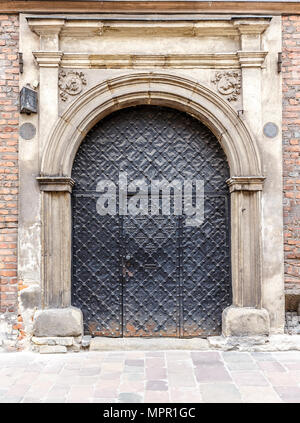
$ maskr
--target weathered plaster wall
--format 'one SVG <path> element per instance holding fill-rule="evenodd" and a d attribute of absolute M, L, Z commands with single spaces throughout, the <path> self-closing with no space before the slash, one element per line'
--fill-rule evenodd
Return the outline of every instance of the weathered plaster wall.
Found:
<path fill-rule="evenodd" d="M 157 70 L 163 68 L 175 75 L 193 78 L 215 89 L 212 79 L 216 69 L 233 69 L 240 68 L 239 56 L 230 54 L 242 49 L 268 51 L 263 67 L 243 67 L 243 84 L 240 97 L 232 106 L 237 110 L 244 110 L 242 117 L 255 135 L 263 158 L 263 172 L 267 176 L 262 201 L 262 248 L 263 252 L 262 275 L 262 304 L 269 312 L 273 331 L 280 332 L 283 327 L 283 298 L 282 221 L 282 164 L 283 168 L 283 202 L 285 284 L 289 309 L 296 309 L 300 296 L 300 91 L 300 16 L 287 16 L 281 17 L 273 17 L 271 25 L 265 31 L 261 46 L 256 37 L 244 36 L 242 46 L 238 35 L 210 38 L 208 34 L 199 38 L 185 38 L 188 28 L 181 28 L 182 33 L 175 36 L 179 28 L 173 28 L 174 34 L 162 37 L 148 33 L 141 27 L 137 43 L 137 30 L 129 36 L 130 29 L 111 28 L 103 37 L 93 36 L 87 37 L 75 28 L 66 27 L 59 37 L 53 36 L 53 40 L 45 38 L 45 45 L 40 45 L 40 37 L 29 28 L 25 15 L 20 15 L 22 30 L 19 35 L 18 15 L 0 15 L 0 346 L 3 339 L 8 347 L 15 345 L 17 338 L 24 337 L 22 317 L 25 321 L 26 328 L 30 329 L 33 313 L 40 303 L 42 241 L 41 236 L 40 191 L 35 178 L 39 173 L 41 158 L 48 135 L 55 121 L 73 101 L 73 96 L 64 102 L 59 96 L 58 81 L 59 65 L 66 70 L 75 68 L 84 71 L 87 81 L 86 90 L 106 79 L 146 69 Z M 18 114 L 19 67 L 17 54 L 19 50 L 24 54 L 24 72 L 21 76 L 20 86 L 39 83 L 39 114 L 27 116 Z M 28 141 L 18 136 L 18 122 L 22 123 L 32 123 L 37 129 L 36 135 Z M 279 129 L 279 135 L 274 138 L 265 137 L 261 129 L 266 122 L 275 122 Z M 32 52 L 48 50 L 56 53 L 44 66 L 42 55 L 35 61 Z M 277 54 L 281 49 L 281 29 L 283 54 L 282 75 L 283 86 L 281 90 L 281 76 L 277 72 Z M 283 105 L 282 135 L 283 141 L 283 162 L 281 158 L 281 100 Z M 18 217 L 18 177 L 20 173 L 20 213 Z M 156 63 L 146 55 L 161 54 Z M 186 54 L 188 45 L 192 58 L 175 56 Z M 220 53 L 227 53 L 227 58 L 211 55 Z M 18 172 L 18 153 L 21 167 Z M 21 294 L 18 309 L 18 290 Z M 19 222 L 19 238 L 17 233 Z"/>
<path fill-rule="evenodd" d="M 285 282 L 287 297 L 287 309 L 294 312 L 300 299 L 300 16 L 284 16 L 282 21 L 283 23 L 282 65 L 283 87 L 283 181 L 284 203 L 283 207 L 284 215 L 284 242 L 285 264 Z"/>
<path fill-rule="evenodd" d="M 25 15 L 21 15 L 21 47 L 26 65 L 20 84 L 32 84 L 35 79 L 39 82 L 39 115 L 21 116 L 21 123 L 30 122 L 37 127 L 36 136 L 29 141 L 20 140 L 20 169 L 21 175 L 19 257 L 19 272 L 33 291 L 41 284 L 42 290 L 48 290 L 48 286 L 41 283 L 45 269 L 41 265 L 41 259 L 45 251 L 40 229 L 42 218 L 40 204 L 41 195 L 35 179 L 41 167 L 41 161 L 53 127 L 66 110 L 76 110 L 76 93 L 69 93 L 66 100 L 61 97 L 65 77 L 59 78 L 60 71 L 82 73 L 86 81 L 80 95 L 119 75 L 128 75 L 144 72 L 158 72 L 199 81 L 225 100 L 214 81 L 218 72 L 236 72 L 242 76 L 240 89 L 236 91 L 238 100 L 229 102 L 237 115 L 251 131 L 257 144 L 263 164 L 263 173 L 266 179 L 259 206 L 262 214 L 262 225 L 253 217 L 252 223 L 261 236 L 262 257 L 257 250 L 257 260 L 253 254 L 253 264 L 242 267 L 248 279 L 253 278 L 247 289 L 255 291 L 255 279 L 259 280 L 262 273 L 261 291 L 254 302 L 269 311 L 272 332 L 283 331 L 284 314 L 282 223 L 281 77 L 277 72 L 277 54 L 281 47 L 281 18 L 246 21 L 228 17 L 226 21 L 206 22 L 172 22 L 167 24 L 100 21 L 94 20 L 78 21 L 60 18 L 47 21 L 35 18 L 28 21 Z M 263 135 L 263 126 L 268 122 L 276 123 L 279 131 L 275 138 L 269 138 Z M 90 129 L 83 124 L 77 129 L 85 131 Z M 235 89 L 239 85 L 236 76 L 233 80 Z M 114 88 L 109 88 L 109 96 L 114 94 Z M 237 227 L 238 222 L 233 220 L 233 228 Z M 49 277 L 52 287 L 56 282 Z M 248 258 L 249 247 L 244 253 Z M 73 115 L 70 111 L 66 121 Z M 85 108 L 81 113 L 86 116 Z M 214 113 L 219 113 L 216 106 Z M 247 220 L 245 227 L 250 226 Z"/>
<path fill-rule="evenodd" d="M 253 116 L 251 123 L 252 128 L 257 128 L 257 134 L 263 159 L 263 173 L 266 177 L 262 201 L 263 221 L 262 225 L 263 259 L 262 275 L 263 283 L 263 306 L 269 311 L 271 324 L 276 332 L 284 327 L 284 304 L 282 226 L 282 146 L 281 129 L 282 113 L 281 109 L 282 95 L 282 86 L 281 75 L 277 70 L 277 63 L 278 53 L 281 49 L 281 17 L 272 17 L 272 23 L 264 33 L 262 49 L 268 51 L 262 71 L 261 92 L 261 115 L 258 119 Z M 265 135 L 263 129 L 268 122 L 274 123 L 278 128 L 278 134 L 272 138 Z M 249 96 L 253 95 L 251 88 L 252 81 L 249 81 Z"/>

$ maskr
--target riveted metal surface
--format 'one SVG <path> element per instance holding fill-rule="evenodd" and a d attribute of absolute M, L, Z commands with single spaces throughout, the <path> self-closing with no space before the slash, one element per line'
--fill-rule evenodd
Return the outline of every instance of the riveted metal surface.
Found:
<path fill-rule="evenodd" d="M 84 317 L 85 331 L 95 335 L 110 336 L 167 336 L 180 337 L 205 336 L 221 333 L 221 311 L 231 303 L 231 293 L 229 227 L 229 195 L 226 180 L 229 176 L 228 165 L 224 153 L 215 137 L 203 124 L 186 114 L 172 109 L 154 106 L 140 106 L 115 112 L 101 121 L 88 133 L 75 158 L 72 175 L 75 182 L 72 198 L 73 226 L 73 259 L 72 304 L 82 309 Z M 152 180 L 165 178 L 169 181 L 193 179 L 204 180 L 204 222 L 198 227 L 186 226 L 187 216 L 172 215 L 100 216 L 95 209 L 99 195 L 96 191 L 97 182 L 101 179 L 113 180 L 118 187 L 119 172 L 127 172 L 128 184 L 135 179 L 144 178 L 150 184 Z"/>

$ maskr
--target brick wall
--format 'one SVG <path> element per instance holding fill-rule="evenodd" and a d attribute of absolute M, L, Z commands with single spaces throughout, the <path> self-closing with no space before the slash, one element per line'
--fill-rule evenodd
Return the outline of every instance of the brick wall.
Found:
<path fill-rule="evenodd" d="M 6 321 L 13 321 L 9 317 L 16 316 L 17 310 L 17 295 L 18 291 L 17 270 L 17 232 L 18 212 L 17 205 L 18 183 L 18 106 L 19 90 L 18 41 L 19 36 L 18 31 L 18 16 L 14 15 L 0 15 L 0 313 L 4 313 L 8 317 Z"/>
<path fill-rule="evenodd" d="M 300 291 L 300 16 L 285 16 L 283 19 L 283 64 L 282 68 L 283 86 L 283 152 L 284 196 L 284 240 L 285 262 L 285 279 L 286 287 L 290 293 Z"/>

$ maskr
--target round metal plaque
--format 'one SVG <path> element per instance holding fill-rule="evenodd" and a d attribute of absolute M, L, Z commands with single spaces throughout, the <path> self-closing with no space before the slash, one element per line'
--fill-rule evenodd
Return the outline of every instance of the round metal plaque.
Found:
<path fill-rule="evenodd" d="M 278 126 L 275 124 L 271 122 L 269 122 L 265 124 L 263 130 L 264 135 L 270 138 L 275 138 L 278 134 Z"/>
<path fill-rule="evenodd" d="M 33 124 L 29 123 L 25 123 L 21 125 L 20 130 L 20 134 L 23 139 L 27 140 L 31 140 L 35 136 L 36 132 L 36 128 Z"/>

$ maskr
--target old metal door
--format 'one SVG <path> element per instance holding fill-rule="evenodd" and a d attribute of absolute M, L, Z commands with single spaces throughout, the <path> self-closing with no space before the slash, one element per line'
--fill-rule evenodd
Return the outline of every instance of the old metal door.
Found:
<path fill-rule="evenodd" d="M 229 173 L 226 158 L 217 140 L 207 127 L 187 114 L 168 108 L 153 106 L 140 106 L 115 112 L 98 123 L 88 134 L 78 150 L 74 163 L 72 175 L 75 182 L 72 198 L 73 228 L 73 259 L 72 304 L 83 311 L 85 331 L 94 335 L 118 337 L 125 336 L 166 336 L 179 337 L 206 336 L 220 333 L 222 310 L 231 303 L 230 252 L 229 238 L 229 195 L 226 183 Z M 170 181 L 204 180 L 204 220 L 201 225 L 191 226 L 187 224 L 188 217 L 184 214 L 177 215 L 173 213 L 155 215 L 147 214 L 134 215 L 128 214 L 99 215 L 96 204 L 100 194 L 96 190 L 97 182 L 104 179 L 112 181 L 118 189 L 120 172 L 126 172 L 129 183 L 142 177 L 151 186 L 151 181 L 164 179 Z M 121 200 L 117 195 L 116 211 Z M 128 188 L 127 197 L 128 202 L 131 194 Z"/>

